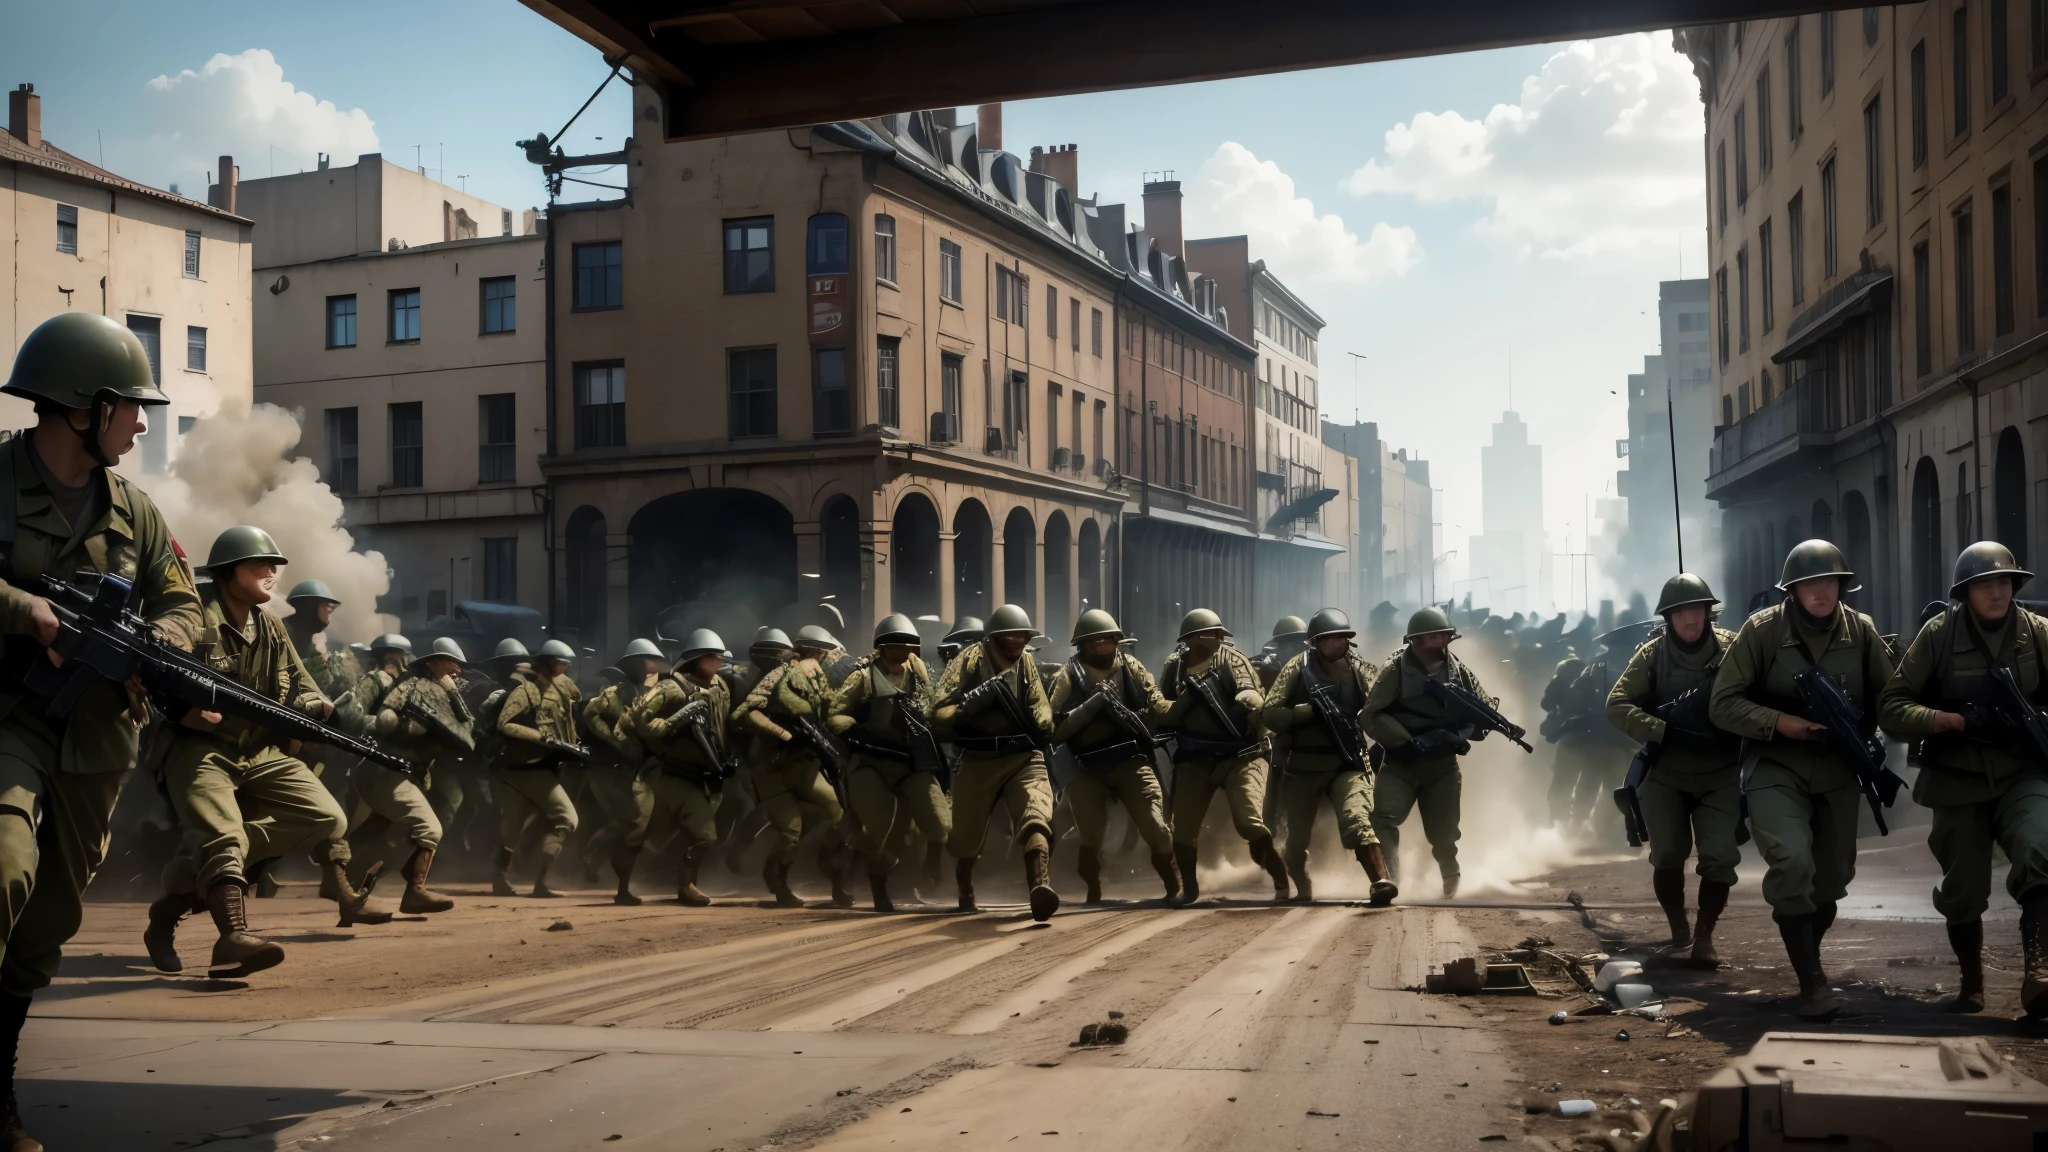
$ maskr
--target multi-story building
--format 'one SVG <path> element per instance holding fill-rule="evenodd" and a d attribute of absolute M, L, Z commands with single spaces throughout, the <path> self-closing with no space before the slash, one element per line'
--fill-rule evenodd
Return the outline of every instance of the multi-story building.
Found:
<path fill-rule="evenodd" d="M 1997 537 L 2023 556 L 2040 532 L 2041 420 L 2048 408 L 2048 223 L 2026 203 L 2048 204 L 2048 163 L 2034 147 L 2048 120 L 2048 18 L 2037 7 L 1979 2 L 1890 7 L 1689 29 L 1678 36 L 1699 75 L 1706 107 L 1714 357 L 1720 417 L 1708 490 L 1722 506 L 1733 597 L 1765 590 L 1790 543 L 1815 534 L 1838 540 L 1863 579 L 1858 603 L 1891 629 L 1911 621 L 1924 603 L 1944 597 L 1952 555 L 1975 538 Z"/>
<path fill-rule="evenodd" d="M 1617 446 L 1627 462 L 1616 476 L 1616 491 L 1625 504 L 1624 530 L 1607 562 L 1609 575 L 1628 592 L 1653 591 L 1679 566 L 1681 550 L 1686 564 L 1696 568 L 1719 554 L 1718 509 L 1705 498 L 1704 487 L 1716 421 L 1707 342 L 1707 280 L 1661 282 L 1659 301 L 1661 353 L 1644 358 L 1643 371 L 1627 376 L 1629 437 Z"/>
<path fill-rule="evenodd" d="M 1338 603 L 1352 605 L 1358 612 L 1385 602 L 1411 608 L 1438 601 L 1435 501 L 1428 462 L 1404 449 L 1392 449 L 1380 438 L 1378 425 L 1372 421 L 1340 426 L 1325 419 L 1320 429 L 1332 463 L 1348 459 L 1356 475 L 1356 538 L 1349 546 L 1353 559 L 1347 570 L 1352 583 Z"/>
<path fill-rule="evenodd" d="M 545 385 L 544 241 L 530 212 L 516 214 L 370 154 L 348 167 L 329 167 L 242 184 L 241 206 L 255 221 L 255 397 L 300 414 L 302 448 L 344 504 L 346 523 L 361 544 L 385 554 L 392 586 L 378 607 L 414 629 L 470 600 L 541 607 L 547 578 L 540 465 Z"/>
<path fill-rule="evenodd" d="M 35 326 L 64 311 L 93 311 L 123 321 L 150 352 L 152 374 L 172 401 L 168 409 L 151 411 L 151 423 L 132 462 L 146 471 L 164 470 L 179 427 L 214 411 L 224 398 L 246 402 L 251 386 L 251 221 L 236 214 L 233 162 L 223 157 L 222 177 L 207 204 L 133 182 L 56 147 L 41 135 L 41 98 L 28 83 L 8 93 L 8 131 L 0 140 L 0 240 L 11 265 L 12 301 L 0 314 L 0 345 L 8 361 Z M 0 398 L 0 424 L 17 429 L 35 423 L 29 404 L 16 398 Z"/>
<path fill-rule="evenodd" d="M 1482 532 L 1469 538 L 1469 575 L 1474 585 L 1475 604 L 1489 604 L 1498 615 L 1540 608 L 1551 600 L 1544 573 L 1549 561 L 1545 532 L 1541 447 L 1530 442 L 1528 426 L 1516 411 L 1508 410 L 1492 428 L 1492 443 L 1481 447 Z"/>

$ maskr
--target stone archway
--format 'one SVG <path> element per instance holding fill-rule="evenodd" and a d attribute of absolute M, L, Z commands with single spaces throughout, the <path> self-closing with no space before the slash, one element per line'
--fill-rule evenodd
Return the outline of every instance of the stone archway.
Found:
<path fill-rule="evenodd" d="M 631 632 L 648 635 L 658 626 L 668 635 L 679 636 L 688 628 L 710 627 L 724 637 L 744 637 L 794 603 L 797 591 L 797 550 L 792 513 L 773 497 L 743 488 L 709 488 L 671 494 L 648 502 L 630 522 L 629 585 Z"/>
<path fill-rule="evenodd" d="M 940 604 L 939 540 L 939 517 L 932 501 L 920 492 L 910 492 L 898 503 L 893 520 L 890 562 L 892 568 L 891 605 L 893 610 L 915 616 L 935 614 Z"/>
<path fill-rule="evenodd" d="M 1932 601 L 1946 599 L 1946 588 L 1942 571 L 1942 533 L 1939 479 L 1936 466 L 1931 458 L 1923 456 L 1915 466 L 1911 503 L 1911 551 L 1915 608 Z"/>
<path fill-rule="evenodd" d="M 1103 592 L 1103 556 L 1101 532 L 1096 520 L 1091 518 L 1083 521 L 1077 539 L 1076 561 L 1078 572 L 1077 584 L 1080 601 L 1077 607 L 1081 611 L 1107 607 Z"/>
<path fill-rule="evenodd" d="M 973 616 L 984 620 L 992 609 L 993 569 L 993 526 L 986 507 L 977 499 L 969 498 L 961 502 L 953 515 L 955 616 Z"/>
<path fill-rule="evenodd" d="M 569 516 L 564 532 L 566 576 L 564 625 L 603 651 L 609 651 L 605 641 L 608 586 L 607 575 L 607 529 L 605 517 L 599 509 L 587 505 L 575 509 Z"/>
<path fill-rule="evenodd" d="M 1073 534 L 1065 512 L 1055 511 L 1047 517 L 1043 540 L 1043 599 L 1046 618 L 1039 626 L 1042 631 L 1058 640 L 1068 636 L 1073 618 L 1071 575 Z"/>
<path fill-rule="evenodd" d="M 1003 531 L 1004 597 L 1006 602 L 1022 606 L 1036 619 L 1040 612 L 1036 609 L 1037 545 L 1036 527 L 1029 511 L 1021 506 L 1012 510 L 1006 518 Z"/>

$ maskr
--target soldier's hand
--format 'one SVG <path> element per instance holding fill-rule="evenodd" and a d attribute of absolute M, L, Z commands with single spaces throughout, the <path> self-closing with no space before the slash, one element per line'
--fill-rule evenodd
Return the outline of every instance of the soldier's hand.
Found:
<path fill-rule="evenodd" d="M 147 723 L 150 717 L 151 709 L 148 693 L 138 676 L 131 676 L 123 685 L 129 704 L 128 710 L 130 719 L 138 725 Z"/>
<path fill-rule="evenodd" d="M 1826 730 L 1825 726 L 1790 714 L 1781 713 L 1776 724 L 1777 734 L 1788 739 L 1804 741 L 1812 738 L 1814 734 Z"/>
<path fill-rule="evenodd" d="M 184 720 L 185 725 L 200 731 L 212 731 L 222 722 L 222 713 L 212 711 L 194 710 L 186 713 Z"/>
<path fill-rule="evenodd" d="M 46 599 L 39 597 L 31 597 L 29 608 L 29 631 L 45 647 L 55 642 L 60 628 L 60 621 Z M 53 663 L 62 664 L 62 659 L 52 652 Z"/>
<path fill-rule="evenodd" d="M 1934 714 L 1934 724 L 1936 732 L 1963 731 L 1967 725 L 1966 718 L 1961 714 L 1937 710 Z"/>

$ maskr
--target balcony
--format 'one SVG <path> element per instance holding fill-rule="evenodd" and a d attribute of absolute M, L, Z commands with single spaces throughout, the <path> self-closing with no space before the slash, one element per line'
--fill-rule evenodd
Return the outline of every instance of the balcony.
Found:
<path fill-rule="evenodd" d="M 1882 383 L 1884 374 L 1867 371 L 1868 362 L 1853 345 L 1840 350 L 1841 354 L 1818 357 L 1809 364 L 1844 363 L 1849 370 L 1845 377 L 1822 369 L 1812 370 L 1767 403 L 1733 425 L 1717 429 L 1710 451 L 1706 496 L 1718 500 L 1739 498 L 1756 488 L 1773 482 L 1791 470 L 1827 467 L 1841 450 L 1861 451 L 1874 433 L 1876 418 L 1889 390 Z"/>

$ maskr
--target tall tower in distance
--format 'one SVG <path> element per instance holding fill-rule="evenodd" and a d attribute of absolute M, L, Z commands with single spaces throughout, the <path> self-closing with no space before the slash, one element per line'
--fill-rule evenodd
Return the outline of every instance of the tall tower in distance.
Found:
<path fill-rule="evenodd" d="M 1537 586 L 1543 542 L 1542 449 L 1529 441 L 1528 427 L 1516 411 L 1508 410 L 1492 428 L 1492 443 L 1481 448 L 1482 533 L 1470 539 L 1472 579 L 1485 582 L 1474 587 L 1474 605 L 1485 604 L 1501 615 L 1528 610 L 1537 604 L 1541 591 Z"/>

